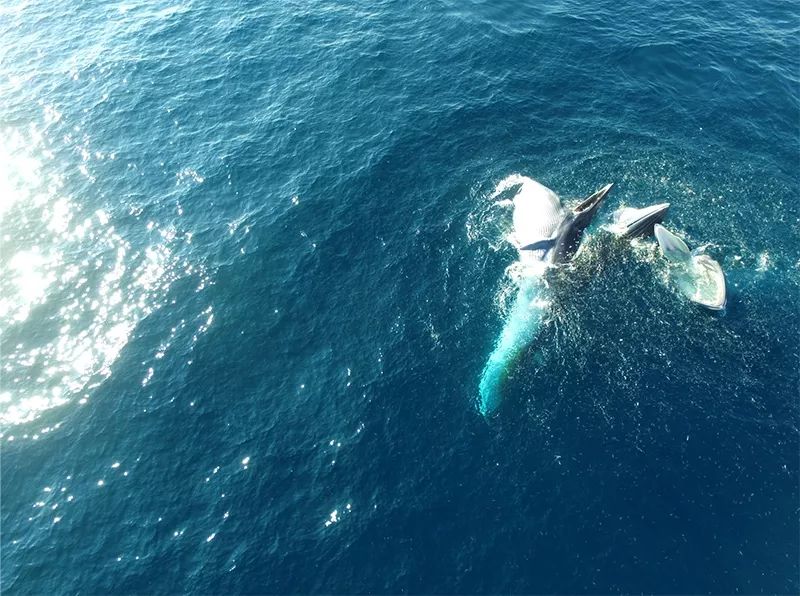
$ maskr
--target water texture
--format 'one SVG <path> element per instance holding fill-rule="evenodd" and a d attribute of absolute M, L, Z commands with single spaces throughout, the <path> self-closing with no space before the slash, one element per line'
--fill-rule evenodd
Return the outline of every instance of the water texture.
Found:
<path fill-rule="evenodd" d="M 5 593 L 797 593 L 800 589 L 798 353 L 800 276 L 800 153 L 800 22 L 791 2 L 673 2 L 250 2 L 239 0 L 72 2 L 9 0 L 0 5 L 0 489 L 0 588 Z M 723 315 L 705 312 L 668 285 L 665 265 L 652 242 L 629 243 L 594 227 L 574 261 L 548 273 L 548 308 L 504 380 L 502 407 L 488 420 L 477 409 L 479 377 L 515 299 L 509 210 L 490 198 L 498 182 L 514 174 L 534 177 L 569 201 L 616 182 L 597 220 L 621 207 L 671 202 L 667 226 L 720 262 L 728 278 L 728 307 Z"/>

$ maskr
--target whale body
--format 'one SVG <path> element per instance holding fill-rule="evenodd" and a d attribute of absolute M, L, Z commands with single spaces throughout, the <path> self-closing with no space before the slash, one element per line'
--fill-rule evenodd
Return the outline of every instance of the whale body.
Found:
<path fill-rule="evenodd" d="M 726 307 L 727 298 L 725 278 L 723 271 L 719 263 L 707 255 L 691 251 L 682 239 L 657 223 L 654 228 L 656 238 L 662 253 L 669 263 L 669 275 L 681 293 L 690 300 L 711 310 L 722 310 Z"/>
<path fill-rule="evenodd" d="M 607 227 L 611 232 L 621 237 L 630 239 L 652 235 L 654 232 L 654 226 L 662 221 L 670 207 L 670 203 L 663 203 L 641 208 L 637 208 L 627 207 L 619 209 L 613 214 L 613 223 Z"/>
<path fill-rule="evenodd" d="M 544 274 L 548 267 L 570 260 L 578 250 L 583 233 L 613 185 L 609 184 L 582 201 L 572 209 L 566 209 L 555 192 L 531 178 L 517 175 L 506 179 L 498 185 L 495 195 L 515 187 L 519 187 L 513 201 L 513 231 L 509 237 L 518 249 L 519 258 L 516 296 L 504 322 L 504 326 L 484 367 L 480 378 L 478 410 L 485 416 L 494 413 L 502 402 L 502 389 L 510 369 L 538 334 L 548 308 L 547 289 Z"/>

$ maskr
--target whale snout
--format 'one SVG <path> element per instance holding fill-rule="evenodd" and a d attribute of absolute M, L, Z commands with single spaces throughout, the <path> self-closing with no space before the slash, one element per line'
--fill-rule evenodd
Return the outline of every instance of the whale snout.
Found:
<path fill-rule="evenodd" d="M 654 226 L 662 222 L 670 206 L 670 203 L 662 203 L 638 209 L 634 208 L 621 209 L 615 214 L 613 230 L 622 237 L 629 239 L 644 236 L 648 236 L 654 234 Z"/>
<path fill-rule="evenodd" d="M 591 221 L 594 217 L 601 204 L 615 184 L 609 183 L 579 203 L 573 210 L 575 217 L 584 227 L 588 226 Z"/>

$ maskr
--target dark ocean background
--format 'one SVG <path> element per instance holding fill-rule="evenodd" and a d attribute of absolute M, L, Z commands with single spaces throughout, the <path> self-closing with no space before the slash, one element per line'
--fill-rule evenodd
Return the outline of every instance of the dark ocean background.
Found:
<path fill-rule="evenodd" d="M 1 590 L 9 594 L 108 593 L 365 593 L 797 593 L 800 589 L 798 346 L 800 335 L 800 19 L 794 2 L 510 1 L 253 2 L 241 0 L 73 2 L 6 0 L 0 6 L 0 316 Z M 718 316 L 691 304 L 663 282 L 663 264 L 647 242 L 634 248 L 595 226 L 575 262 L 551 273 L 552 304 L 542 331 L 511 374 L 501 411 L 487 421 L 476 410 L 478 379 L 507 311 L 515 249 L 505 240 L 511 215 L 488 199 L 499 181 L 515 173 L 535 178 L 569 201 L 616 182 L 599 220 L 621 207 L 671 201 L 667 223 L 694 247 L 706 244 L 728 275 L 728 309 Z"/>

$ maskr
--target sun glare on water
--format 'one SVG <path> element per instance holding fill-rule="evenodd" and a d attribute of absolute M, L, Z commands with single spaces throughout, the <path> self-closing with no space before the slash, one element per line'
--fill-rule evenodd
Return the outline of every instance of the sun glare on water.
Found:
<path fill-rule="evenodd" d="M 115 229 L 113 216 L 104 209 L 86 210 L 78 197 L 70 196 L 41 132 L 31 125 L 30 130 L 0 130 L 0 432 L 4 434 L 8 427 L 35 420 L 43 411 L 73 401 L 86 401 L 90 391 L 111 374 L 111 367 L 139 321 L 156 308 L 175 276 L 176 265 L 168 240 L 137 250 Z"/>

